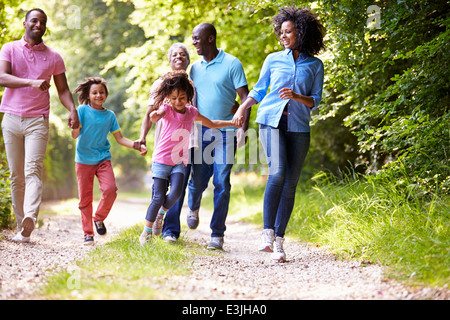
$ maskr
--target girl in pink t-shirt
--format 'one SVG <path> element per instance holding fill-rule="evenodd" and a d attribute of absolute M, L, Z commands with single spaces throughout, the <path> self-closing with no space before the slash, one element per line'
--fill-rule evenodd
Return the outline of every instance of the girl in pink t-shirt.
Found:
<path fill-rule="evenodd" d="M 211 120 L 200 114 L 196 108 L 191 105 L 194 95 L 194 88 L 185 71 L 175 71 L 166 74 L 154 95 L 154 105 L 160 107 L 151 113 L 150 117 L 152 122 L 163 121 L 163 128 L 160 136 L 160 140 L 154 151 L 152 160 L 153 194 L 152 200 L 147 211 L 144 229 L 139 239 L 140 243 L 143 245 L 152 238 L 154 221 L 158 218 L 162 219 L 167 210 L 176 203 L 182 192 L 184 180 L 184 168 L 187 164 L 188 158 L 189 137 L 193 121 L 197 121 L 210 128 L 220 128 L 232 126 L 231 121 Z M 169 185 L 170 183 L 170 192 L 166 195 Z"/>

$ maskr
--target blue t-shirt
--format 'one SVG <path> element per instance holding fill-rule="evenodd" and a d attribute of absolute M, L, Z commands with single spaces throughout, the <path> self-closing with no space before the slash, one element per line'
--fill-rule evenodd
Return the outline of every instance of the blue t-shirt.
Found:
<path fill-rule="evenodd" d="M 110 132 L 115 133 L 120 130 L 116 117 L 113 111 L 105 109 L 101 110 L 97 110 L 87 105 L 80 105 L 77 109 L 81 127 L 76 146 L 75 162 L 90 165 L 95 165 L 100 163 L 103 161 L 111 159 L 110 144 L 107 137 Z"/>
<path fill-rule="evenodd" d="M 247 82 L 242 64 L 237 58 L 219 49 L 219 53 L 213 60 L 208 63 L 202 58 L 193 64 L 190 71 L 190 78 L 193 80 L 196 91 L 197 106 L 199 113 L 212 120 L 231 120 L 233 117 L 231 110 L 235 102 L 236 96 L 236 89 L 247 85 Z M 236 129 L 233 127 L 227 127 L 226 129 Z"/>
<path fill-rule="evenodd" d="M 310 115 L 311 111 L 318 107 L 322 97 L 323 84 L 324 80 L 324 67 L 322 61 L 318 58 L 302 54 L 294 61 L 291 49 L 286 50 L 269 54 L 265 60 L 260 73 L 260 78 L 249 94 L 249 97 L 254 98 L 257 102 L 261 102 L 258 108 L 256 122 L 274 127 L 277 127 L 285 107 L 287 107 L 288 117 L 288 131 L 293 132 L 310 132 Z M 303 95 L 312 97 L 314 100 L 314 107 L 310 108 L 300 102 L 293 100 L 284 100 L 279 97 L 279 90 L 283 88 L 290 88 L 295 92 Z"/>

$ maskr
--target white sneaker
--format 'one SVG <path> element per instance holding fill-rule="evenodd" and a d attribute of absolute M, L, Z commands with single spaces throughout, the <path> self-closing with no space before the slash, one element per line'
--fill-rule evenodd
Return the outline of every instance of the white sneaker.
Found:
<path fill-rule="evenodd" d="M 269 252 L 273 252 L 274 232 L 274 230 L 272 229 L 264 229 L 262 233 L 259 247 L 259 251 Z"/>
<path fill-rule="evenodd" d="M 142 246 L 146 245 L 150 240 L 151 242 L 152 236 L 152 232 L 146 232 L 144 229 L 139 238 L 139 241 Z"/>
<path fill-rule="evenodd" d="M 168 243 L 175 243 L 177 242 L 177 238 L 176 238 L 173 236 L 169 236 L 171 235 L 164 237 L 164 241 Z"/>
<path fill-rule="evenodd" d="M 21 232 L 18 232 L 11 240 L 18 243 L 26 243 L 30 242 L 30 237 L 26 237 L 22 236 Z"/>
<path fill-rule="evenodd" d="M 280 237 L 276 237 L 275 242 L 275 249 L 271 256 L 273 260 L 280 262 L 282 262 L 286 261 L 286 255 L 283 248 L 283 244 L 285 240 L 284 238 Z"/>

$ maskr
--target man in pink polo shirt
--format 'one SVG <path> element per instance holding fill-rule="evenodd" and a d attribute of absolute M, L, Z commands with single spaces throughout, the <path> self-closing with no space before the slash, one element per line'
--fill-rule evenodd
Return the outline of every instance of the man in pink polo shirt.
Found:
<path fill-rule="evenodd" d="M 52 75 L 61 102 L 69 111 L 68 124 L 69 128 L 79 128 L 79 121 L 71 93 L 66 80 L 64 63 L 61 56 L 43 43 L 42 38 L 46 31 L 47 16 L 42 9 L 33 9 L 27 12 L 23 24 L 25 33 L 21 40 L 14 41 L 4 44 L 0 51 L 0 85 L 6 87 L 1 103 L 0 110 L 4 115 L 2 122 L 2 128 L 11 179 L 11 190 L 13 207 L 19 232 L 12 240 L 19 242 L 28 242 L 37 220 L 42 192 L 42 186 L 41 173 L 48 140 L 50 99 L 49 93 L 50 83 Z"/>

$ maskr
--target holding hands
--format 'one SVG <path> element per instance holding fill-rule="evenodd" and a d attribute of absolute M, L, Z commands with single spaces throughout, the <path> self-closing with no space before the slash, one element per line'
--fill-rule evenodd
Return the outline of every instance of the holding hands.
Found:
<path fill-rule="evenodd" d="M 140 151 L 140 153 L 143 157 L 144 156 L 146 155 L 148 150 L 147 149 L 146 145 L 140 140 L 137 140 L 133 141 L 133 149 Z"/>
<path fill-rule="evenodd" d="M 244 116 L 245 110 L 241 105 L 234 115 L 232 120 L 231 121 L 233 126 L 237 128 L 241 128 L 244 122 Z"/>

